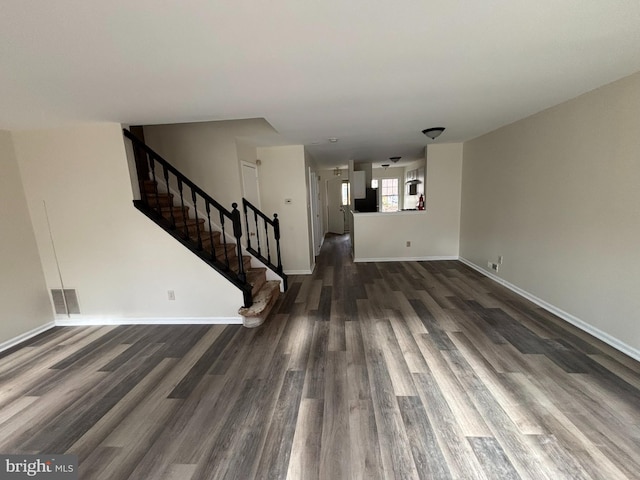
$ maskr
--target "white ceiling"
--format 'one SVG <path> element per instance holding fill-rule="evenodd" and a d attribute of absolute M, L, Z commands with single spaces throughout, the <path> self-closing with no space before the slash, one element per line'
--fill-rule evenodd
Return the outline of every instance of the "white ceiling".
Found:
<path fill-rule="evenodd" d="M 420 130 L 434 126 L 448 127 L 438 142 L 454 142 L 467 140 L 640 70 L 640 1 L 636 0 L 303 0 L 50 0 L 0 0 L 0 128 L 9 130 L 47 127 L 79 122 L 110 121 L 132 124 L 150 124 L 264 117 L 280 134 L 278 142 L 304 144 L 318 162 L 326 166 L 343 165 L 351 158 L 381 162 L 396 154 L 406 159 L 419 157 L 427 140 Z M 337 144 L 328 143 L 328 137 L 340 138 Z"/>

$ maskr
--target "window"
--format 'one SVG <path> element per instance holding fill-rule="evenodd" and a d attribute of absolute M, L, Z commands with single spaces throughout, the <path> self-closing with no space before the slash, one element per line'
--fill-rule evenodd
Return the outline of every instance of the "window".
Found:
<path fill-rule="evenodd" d="M 350 205 L 350 187 L 348 182 L 347 181 L 343 181 L 342 186 L 342 205 L 347 206 L 345 205 Z"/>
<path fill-rule="evenodd" d="M 381 179 L 381 212 L 393 212 L 398 211 L 398 200 L 399 196 L 398 181 L 397 177 L 392 179 Z"/>

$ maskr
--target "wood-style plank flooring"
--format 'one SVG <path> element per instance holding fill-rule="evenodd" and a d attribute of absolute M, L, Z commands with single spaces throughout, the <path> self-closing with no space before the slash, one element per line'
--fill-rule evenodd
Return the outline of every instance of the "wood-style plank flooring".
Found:
<path fill-rule="evenodd" d="M 326 239 L 314 275 L 294 277 L 266 324 L 252 331 L 238 326 L 139 326 L 56 328 L 0 357 L 0 453 L 76 453 L 80 460 L 80 479 L 367 479 L 640 479 L 640 365 L 456 261 L 352 264 L 346 236 L 331 236 Z"/>

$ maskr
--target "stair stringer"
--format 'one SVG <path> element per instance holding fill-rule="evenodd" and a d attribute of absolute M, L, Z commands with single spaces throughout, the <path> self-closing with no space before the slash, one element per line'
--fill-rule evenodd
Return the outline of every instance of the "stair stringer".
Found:
<path fill-rule="evenodd" d="M 251 268 L 266 268 L 266 276 L 268 281 L 277 281 L 279 284 L 280 292 L 284 292 L 284 282 L 280 276 L 274 272 L 265 264 L 248 251 L 244 236 L 241 239 L 243 250 L 243 256 L 251 256 Z M 158 193 L 169 193 L 174 195 L 174 201 L 180 197 L 180 192 L 174 187 L 168 184 L 161 178 L 156 180 L 158 187 Z M 193 202 L 189 199 L 185 199 L 184 202 L 185 207 L 189 207 L 193 211 L 197 211 L 198 217 L 205 219 L 205 225 L 207 222 L 207 217 L 206 212 L 204 212 L 199 209 L 194 208 Z M 225 229 L 225 243 L 235 243 L 235 238 L 229 233 L 229 229 Z M 211 225 L 214 230 L 222 233 L 222 226 L 218 223 L 214 221 L 211 221 Z"/>

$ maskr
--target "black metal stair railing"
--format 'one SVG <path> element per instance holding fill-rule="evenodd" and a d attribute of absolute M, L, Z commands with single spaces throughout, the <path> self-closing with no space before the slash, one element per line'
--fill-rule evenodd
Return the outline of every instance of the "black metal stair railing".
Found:
<path fill-rule="evenodd" d="M 149 178 L 141 180 L 141 200 L 134 200 L 134 204 L 137 208 L 230 281 L 243 292 L 244 307 L 252 306 L 251 286 L 247 281 L 241 245 L 242 229 L 241 218 L 237 203 L 233 203 L 231 212 L 226 209 L 178 170 L 130 132 L 124 128 L 124 136 L 132 142 L 139 163 L 141 154 L 148 165 Z M 235 245 L 225 243 L 228 229 L 233 236 Z M 172 189 L 178 193 L 178 206 L 174 205 Z M 217 219 L 220 239 L 213 228 Z M 188 214 L 192 205 L 194 218 L 189 218 Z M 162 191 L 157 187 L 161 181 L 166 191 Z"/>
<path fill-rule="evenodd" d="M 245 220 L 245 224 L 247 235 L 247 250 L 283 279 L 283 289 L 287 291 L 287 276 L 284 272 L 282 263 L 280 245 L 280 226 L 277 213 L 272 220 L 250 202 L 243 197 L 243 209 Z M 272 249 L 275 248 L 274 256 L 277 264 L 272 263 Z M 252 238 L 256 239 L 252 242 Z"/>

